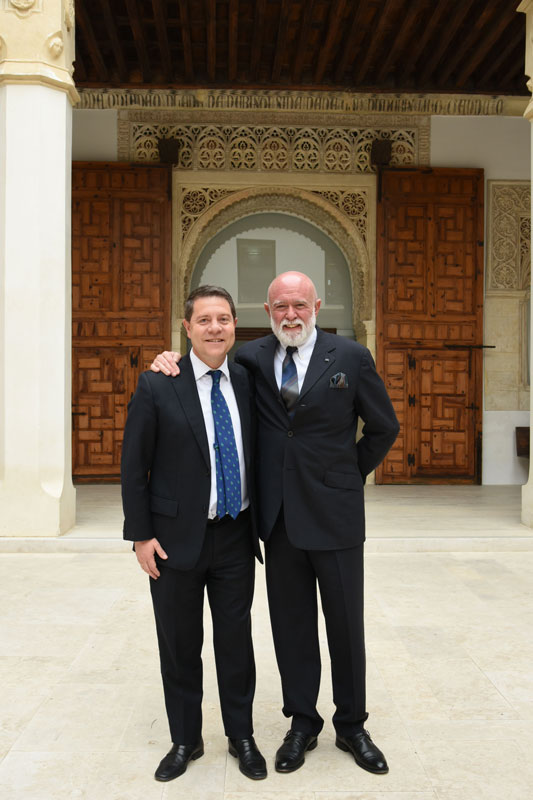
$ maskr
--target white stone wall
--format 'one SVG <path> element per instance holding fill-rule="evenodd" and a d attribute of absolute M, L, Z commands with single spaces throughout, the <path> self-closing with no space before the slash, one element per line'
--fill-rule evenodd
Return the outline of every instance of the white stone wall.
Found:
<path fill-rule="evenodd" d="M 106 110 L 96 111 L 80 109 L 73 112 L 73 161 L 117 161 L 117 126 L 118 112 L 114 110 Z"/>

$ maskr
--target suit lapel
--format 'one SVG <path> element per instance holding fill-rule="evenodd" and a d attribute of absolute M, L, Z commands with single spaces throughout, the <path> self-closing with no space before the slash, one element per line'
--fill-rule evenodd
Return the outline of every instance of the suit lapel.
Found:
<path fill-rule="evenodd" d="M 329 341 L 329 337 L 321 330 L 317 328 L 317 339 L 311 357 L 300 394 L 300 399 L 304 397 L 327 369 L 328 370 L 336 360 L 335 356 L 336 346 Z"/>
<path fill-rule="evenodd" d="M 180 361 L 180 375 L 172 379 L 172 385 L 200 448 L 207 467 L 210 468 L 210 459 L 208 442 L 204 419 L 195 379 L 194 372 L 189 358 L 186 354 Z"/>
<path fill-rule="evenodd" d="M 265 379 L 276 396 L 279 396 L 279 390 L 276 381 L 274 367 L 274 359 L 278 342 L 277 338 L 273 334 L 260 345 L 257 355 L 257 361 Z"/>

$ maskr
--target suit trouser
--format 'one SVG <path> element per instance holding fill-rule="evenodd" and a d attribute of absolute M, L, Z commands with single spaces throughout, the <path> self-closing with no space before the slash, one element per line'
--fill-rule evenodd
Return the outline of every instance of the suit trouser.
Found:
<path fill-rule="evenodd" d="M 202 723 L 202 663 L 204 590 L 207 589 L 213 625 L 213 638 L 221 711 L 226 735 L 233 738 L 249 738 L 252 734 L 252 706 L 255 688 L 255 666 L 251 634 L 251 608 L 254 586 L 255 564 L 250 533 L 250 513 L 245 511 L 234 521 L 228 517 L 214 525 L 208 524 L 200 557 L 195 567 L 186 571 L 167 567 L 158 559 L 160 577 L 150 582 L 157 632 L 166 709 L 172 742 L 179 744 L 195 744 L 201 735 Z"/>
<path fill-rule="evenodd" d="M 336 708 L 333 718 L 335 729 L 341 735 L 350 735 L 361 729 L 366 718 L 365 675 L 363 545 L 341 550 L 321 551 L 296 549 L 289 541 L 285 527 L 282 511 L 265 546 L 267 589 L 275 650 L 282 683 L 284 716 L 292 717 L 292 729 L 317 736 L 322 728 L 323 720 L 316 708 L 320 684 L 321 664 L 318 631 L 317 582 L 320 590 L 322 607 L 325 619 L 332 674 L 333 697 Z"/>

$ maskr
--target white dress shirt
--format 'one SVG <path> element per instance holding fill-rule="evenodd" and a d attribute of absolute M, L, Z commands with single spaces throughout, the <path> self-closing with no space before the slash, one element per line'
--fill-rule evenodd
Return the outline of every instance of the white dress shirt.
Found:
<path fill-rule="evenodd" d="M 298 347 L 297 351 L 293 353 L 293 359 L 297 370 L 298 384 L 298 390 L 301 392 L 306 373 L 317 338 L 317 330 L 315 327 L 308 340 L 302 345 Z M 278 388 L 281 388 L 282 378 L 282 367 L 286 354 L 286 349 L 279 341 L 274 358 L 274 364 L 275 376 Z"/>
<path fill-rule="evenodd" d="M 209 448 L 211 468 L 211 485 L 208 518 L 213 519 L 217 513 L 216 463 L 214 446 L 215 438 L 215 432 L 211 401 L 212 377 L 208 373 L 212 368 L 207 365 L 191 350 L 190 357 L 203 414 Z M 227 358 L 219 368 L 221 372 L 220 388 L 228 406 L 232 422 L 239 461 L 241 488 L 241 512 L 249 505 L 243 447 L 241 422 L 234 391 L 231 382 Z"/>

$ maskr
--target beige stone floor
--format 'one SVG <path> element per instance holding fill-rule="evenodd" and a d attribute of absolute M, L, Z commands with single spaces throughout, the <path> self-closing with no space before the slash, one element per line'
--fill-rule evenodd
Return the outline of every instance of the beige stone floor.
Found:
<path fill-rule="evenodd" d="M 280 689 L 270 636 L 262 567 L 258 569 L 253 622 L 258 675 L 255 710 L 256 738 L 270 765 L 268 780 L 255 783 L 243 777 L 227 750 L 218 709 L 208 615 L 206 619 L 204 724 L 205 756 L 191 765 L 184 776 L 166 785 L 153 781 L 152 772 L 169 745 L 147 581 L 120 537 L 120 515 L 116 487 L 83 487 L 79 494 L 79 523 L 70 536 L 48 544 L 12 537 L 0 554 L 0 799 L 15 800 L 272 800 L 529 800 L 533 795 L 533 535 L 519 520 L 519 487 L 371 487 L 367 489 L 369 523 L 366 570 L 369 731 L 388 756 L 390 774 L 376 777 L 356 767 L 351 757 L 335 748 L 331 720 L 332 708 L 326 644 L 323 632 L 324 672 L 319 707 L 326 721 L 317 749 L 308 755 L 304 768 L 290 775 L 276 775 L 272 765 L 274 753 L 289 725 L 280 712 Z"/>

